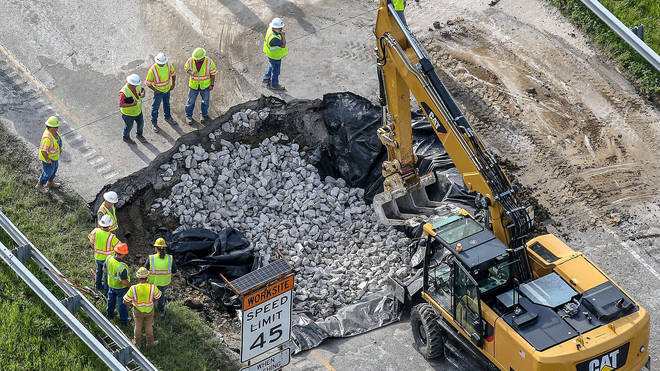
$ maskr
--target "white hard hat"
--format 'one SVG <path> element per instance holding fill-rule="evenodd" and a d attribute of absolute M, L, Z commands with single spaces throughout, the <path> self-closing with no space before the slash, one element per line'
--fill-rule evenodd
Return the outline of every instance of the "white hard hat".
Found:
<path fill-rule="evenodd" d="M 281 18 L 274 18 L 270 24 L 270 27 L 273 28 L 283 28 L 284 26 L 284 24 Z"/>
<path fill-rule="evenodd" d="M 118 201 L 118 197 L 117 193 L 113 191 L 105 192 L 103 196 L 105 200 L 111 203 L 117 203 Z"/>
<path fill-rule="evenodd" d="M 111 224 L 112 226 L 113 221 L 110 215 L 106 214 L 104 215 L 103 215 L 98 224 L 100 225 L 98 226 L 105 228 L 110 226 Z"/>
<path fill-rule="evenodd" d="M 141 84 L 141 80 L 138 74 L 130 74 L 126 79 L 129 84 L 134 85 L 136 86 Z"/>
<path fill-rule="evenodd" d="M 161 52 L 154 58 L 155 62 L 159 64 L 164 64 L 168 62 L 168 60 L 167 56 L 163 53 Z"/>

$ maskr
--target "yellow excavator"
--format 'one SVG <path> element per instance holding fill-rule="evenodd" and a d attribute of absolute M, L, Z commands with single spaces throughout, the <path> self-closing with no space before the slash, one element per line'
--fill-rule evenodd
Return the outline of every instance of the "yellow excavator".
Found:
<path fill-rule="evenodd" d="M 511 184 L 495 158 L 484 146 L 435 72 L 427 52 L 398 16 L 390 0 L 381 0 L 375 29 L 378 72 L 383 121 L 377 133 L 388 153 L 388 160 L 383 162 L 384 191 L 374 197 L 373 207 L 381 223 L 392 225 L 421 225 L 425 235 L 421 284 L 418 290 L 397 281 L 396 297 L 406 305 L 412 304 L 411 323 L 416 349 L 428 359 L 468 354 L 471 362 L 477 361 L 482 369 L 517 371 L 545 370 L 550 371 L 598 371 L 651 369 L 648 349 L 650 321 L 648 312 L 583 254 L 575 251 L 551 234 L 529 239 L 532 223 L 529 211 L 518 199 L 516 187 Z M 479 221 L 465 210 L 443 217 L 437 211 L 441 204 L 430 199 L 425 188 L 435 182 L 434 174 L 419 175 L 413 150 L 410 96 L 411 92 L 461 175 L 469 191 L 476 193 L 475 204 L 486 216 Z"/>

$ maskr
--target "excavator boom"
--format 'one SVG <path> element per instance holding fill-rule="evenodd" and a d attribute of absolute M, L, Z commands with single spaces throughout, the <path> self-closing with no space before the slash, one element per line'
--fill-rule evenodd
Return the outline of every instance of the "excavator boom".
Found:
<path fill-rule="evenodd" d="M 484 146 L 437 75 L 425 49 L 399 18 L 390 0 L 381 0 L 375 30 L 377 40 L 378 66 L 380 89 L 380 103 L 383 108 L 383 123 L 377 134 L 388 152 L 388 160 L 383 163 L 384 192 L 375 196 L 373 206 L 382 224 L 394 225 L 417 224 L 433 213 L 438 203 L 430 200 L 424 188 L 436 181 L 433 173 L 419 176 L 416 166 L 417 159 L 413 151 L 410 94 L 415 98 L 462 177 L 468 189 L 477 193 L 477 207 L 488 208 L 488 224 L 499 239 L 512 248 L 518 248 L 524 245 L 525 239 L 531 227 L 532 221 L 526 208 L 522 206 L 516 194 L 516 187 L 511 184 L 495 158 Z"/>

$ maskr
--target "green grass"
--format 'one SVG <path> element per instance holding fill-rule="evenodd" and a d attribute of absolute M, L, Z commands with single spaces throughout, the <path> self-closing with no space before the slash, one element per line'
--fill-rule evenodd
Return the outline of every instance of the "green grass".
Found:
<path fill-rule="evenodd" d="M 594 38 L 596 43 L 607 51 L 634 79 L 642 91 L 648 98 L 657 101 L 660 96 L 660 72 L 656 70 L 631 47 L 578 0 L 550 0 L 559 7 L 562 13 L 568 17 L 587 34 Z M 600 0 L 601 3 L 625 25 L 630 28 L 645 24 L 644 41 L 651 49 L 660 55 L 660 1 L 656 0 Z"/>
<path fill-rule="evenodd" d="M 57 197 L 42 194 L 32 189 L 37 177 L 35 168 L 29 169 L 36 161 L 33 154 L 23 149 L 21 144 L 0 123 L 0 142 L 4 143 L 0 148 L 0 208 L 36 247 L 67 276 L 93 288 L 93 283 L 89 268 L 95 266 L 86 235 L 94 226 L 92 214 L 80 198 L 59 192 Z M 4 262 L 0 261 L 0 364 L 3 370 L 53 370 L 57 369 L 86 370 L 106 369 L 104 364 L 17 276 Z M 159 345 L 144 353 L 160 370 L 236 370 L 239 366 L 227 357 L 224 345 L 214 337 L 211 329 L 200 320 L 199 316 L 177 301 L 169 303 L 168 315 L 163 319 L 156 317 L 154 328 L 156 338 L 160 341 Z M 60 299 L 64 297 L 60 290 L 31 262 L 29 267 Z M 0 242 L 11 248 L 16 247 L 7 235 L 0 229 Z M 91 321 L 81 312 L 77 317 L 88 325 Z M 96 304 L 103 314 L 104 304 L 100 299 Z M 126 328 L 127 337 L 132 338 L 132 328 Z M 101 331 L 94 328 L 93 333 Z"/>

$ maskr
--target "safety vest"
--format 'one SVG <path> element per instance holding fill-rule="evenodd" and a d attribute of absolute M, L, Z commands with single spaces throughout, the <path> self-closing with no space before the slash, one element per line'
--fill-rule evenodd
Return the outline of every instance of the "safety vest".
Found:
<path fill-rule="evenodd" d="M 94 256 L 96 260 L 102 261 L 106 260 L 109 256 L 114 256 L 114 248 L 119 242 L 118 238 L 114 234 L 109 231 L 106 231 L 100 228 L 95 228 L 88 236 L 90 242 L 94 244 Z"/>
<path fill-rule="evenodd" d="M 127 116 L 139 116 L 141 113 L 142 99 L 141 94 L 142 96 L 142 89 L 140 86 L 136 86 L 137 97 L 133 94 L 132 90 L 128 87 L 127 83 L 121 90 L 125 97 L 132 97 L 137 104 L 135 106 L 125 107 L 120 107 L 121 113 Z"/>
<path fill-rule="evenodd" d="M 42 138 L 40 143 L 39 152 L 39 157 L 43 162 L 47 162 L 47 159 L 43 157 L 42 151 L 46 152 L 49 159 L 54 161 L 58 160 L 61 152 L 60 146 L 55 138 L 49 130 L 45 129 L 44 133 L 42 134 Z"/>
<path fill-rule="evenodd" d="M 218 72 L 212 59 L 206 56 L 199 71 L 196 70 L 196 65 L 195 61 L 192 57 L 188 59 L 185 65 L 185 71 L 192 71 L 193 75 L 189 79 L 189 87 L 196 90 L 199 88 L 201 90 L 207 89 L 211 83 L 211 75 L 214 75 Z"/>
<path fill-rule="evenodd" d="M 107 266 L 108 284 L 110 288 L 118 289 L 122 289 L 126 287 L 121 281 L 120 276 L 121 272 L 129 269 L 126 263 L 118 261 L 114 256 L 108 257 L 106 262 Z M 126 279 L 130 281 L 130 277 Z"/>
<path fill-rule="evenodd" d="M 155 285 L 147 283 L 138 283 L 140 284 L 133 285 L 124 296 L 123 299 L 125 302 L 130 303 L 140 311 L 145 313 L 149 313 L 153 310 L 154 304 L 154 300 L 160 299 L 161 293 Z"/>
<path fill-rule="evenodd" d="M 109 228 L 109 231 L 115 231 L 118 227 L 116 215 L 116 211 L 115 206 L 112 206 L 112 210 L 108 209 L 105 205 L 106 204 L 102 203 L 97 213 L 101 213 L 105 215 L 110 215 L 111 219 L 112 219 L 112 223 Z"/>
<path fill-rule="evenodd" d="M 403 11 L 405 7 L 405 0 L 392 0 L 392 3 L 396 11 Z"/>
<path fill-rule="evenodd" d="M 157 63 L 152 66 L 149 71 L 146 79 L 145 84 L 149 86 L 153 86 L 157 90 L 161 92 L 166 93 L 170 90 L 171 86 L 171 76 L 174 76 L 175 74 L 174 66 L 168 62 L 161 67 Z"/>
<path fill-rule="evenodd" d="M 270 43 L 273 38 L 277 38 L 282 40 L 282 35 L 276 33 L 269 27 L 266 33 L 263 49 L 269 59 L 280 60 L 289 53 L 287 47 L 283 47 L 277 46 L 271 48 Z"/>
<path fill-rule="evenodd" d="M 159 254 L 149 255 L 150 274 L 148 278 L 148 282 L 157 286 L 165 286 L 169 285 L 171 281 L 172 261 L 172 255 L 166 254 L 165 258 L 160 258 Z"/>

